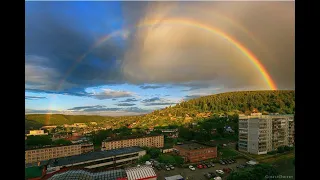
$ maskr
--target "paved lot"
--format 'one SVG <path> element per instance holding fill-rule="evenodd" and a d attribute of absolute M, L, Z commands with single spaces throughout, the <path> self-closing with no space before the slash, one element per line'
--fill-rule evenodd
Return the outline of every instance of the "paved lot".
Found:
<path fill-rule="evenodd" d="M 156 168 L 155 170 L 158 176 L 158 180 L 164 180 L 164 177 L 166 177 L 180 174 L 181 175 L 186 179 L 191 180 L 207 180 L 207 179 L 204 175 L 205 173 L 210 172 L 214 172 L 219 169 L 222 170 L 222 169 L 227 167 L 232 168 L 235 170 L 237 169 L 236 166 L 240 164 L 243 164 L 248 161 L 245 159 L 237 159 L 237 162 L 233 164 L 226 165 L 222 165 L 217 163 L 215 163 L 215 167 L 212 167 L 204 169 L 198 169 L 197 167 L 195 171 L 191 171 L 190 169 L 186 168 L 177 168 L 177 167 L 173 170 L 168 171 L 164 170 L 160 170 L 159 172 Z"/>

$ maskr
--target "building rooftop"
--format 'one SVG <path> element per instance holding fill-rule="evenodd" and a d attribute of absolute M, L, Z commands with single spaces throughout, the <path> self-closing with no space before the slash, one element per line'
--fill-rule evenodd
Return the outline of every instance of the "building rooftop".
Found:
<path fill-rule="evenodd" d="M 122 169 L 119 169 L 115 170 L 111 170 L 107 171 L 97 172 L 94 173 L 83 170 L 71 170 L 61 173 L 56 174 L 54 175 L 50 178 L 47 180 L 96 180 L 100 179 L 111 180 L 116 180 L 120 178 L 125 178 L 126 176 L 126 174 L 124 170 Z"/>
<path fill-rule="evenodd" d="M 104 140 L 104 142 L 116 141 L 123 140 L 131 139 L 142 138 L 151 137 L 160 136 L 164 136 L 160 134 L 155 135 L 149 134 L 151 135 L 140 135 L 132 136 L 120 137 L 112 138 Z"/>
<path fill-rule="evenodd" d="M 188 143 L 180 145 L 175 145 L 178 146 L 184 149 L 190 150 L 203 149 L 212 147 L 216 147 L 214 145 L 210 145 L 199 143 Z"/>
<path fill-rule="evenodd" d="M 101 159 L 119 155 L 137 152 L 144 151 L 144 150 L 138 147 L 129 147 L 127 148 L 122 148 L 105 151 L 89 152 L 89 153 L 72 156 L 64 157 L 55 159 L 56 161 L 53 160 L 45 161 L 40 162 L 40 165 L 44 165 L 47 164 L 51 166 L 51 167 L 62 166 L 89 161 Z M 37 163 L 30 163 L 25 166 L 32 166 L 37 165 Z"/>
<path fill-rule="evenodd" d="M 175 176 L 165 177 L 165 180 L 183 180 L 183 177 L 180 175 L 173 175 Z"/>
<path fill-rule="evenodd" d="M 59 147 L 68 146 L 72 146 L 81 144 L 83 143 L 73 143 L 75 144 L 65 145 L 52 145 L 38 146 L 31 146 L 33 147 L 28 146 L 30 147 L 26 146 L 25 149 L 26 150 L 32 150 L 39 149 L 48 148 Z"/>
<path fill-rule="evenodd" d="M 156 173 L 155 172 L 152 167 L 148 166 L 141 166 L 139 167 L 132 167 L 125 169 L 125 171 L 127 175 L 127 179 L 130 180 L 135 180 L 149 178 L 153 177 L 157 177 Z"/>

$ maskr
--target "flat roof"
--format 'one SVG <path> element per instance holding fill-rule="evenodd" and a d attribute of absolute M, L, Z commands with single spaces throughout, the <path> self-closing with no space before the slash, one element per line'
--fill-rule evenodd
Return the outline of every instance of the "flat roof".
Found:
<path fill-rule="evenodd" d="M 183 180 L 183 176 L 179 175 L 173 175 L 175 176 L 165 177 L 165 180 Z"/>
<path fill-rule="evenodd" d="M 213 145 L 208 145 L 200 143 L 188 143 L 180 145 L 175 145 L 184 149 L 191 150 L 202 149 L 214 147 L 217 147 Z"/>
<path fill-rule="evenodd" d="M 89 161 L 97 160 L 120 155 L 138 152 L 142 151 L 146 151 L 138 147 L 126 147 L 128 148 L 112 149 L 114 150 L 103 151 L 91 152 L 83 154 L 72 156 L 64 157 L 55 159 L 57 160 L 55 163 L 53 159 L 48 161 L 44 161 L 40 162 L 40 165 L 45 164 L 47 164 L 51 166 L 52 167 L 63 166 L 67 166 L 67 165 L 79 163 Z M 30 163 L 25 166 L 30 166 L 35 165 L 38 163 Z"/>
<path fill-rule="evenodd" d="M 116 180 L 119 178 L 125 178 L 126 176 L 126 174 L 124 170 L 122 169 L 119 169 L 115 170 L 111 170 L 107 171 L 97 172 L 94 173 L 83 170 L 71 170 L 64 172 L 55 174 L 50 178 L 47 180 L 63 180 L 67 179 L 70 180 L 76 179 L 75 180 L 83 179 L 87 180 L 94 179 L 101 179 L 112 180 Z"/>
<path fill-rule="evenodd" d="M 144 138 L 149 137 L 164 136 L 164 135 L 159 134 L 157 135 L 146 135 L 132 136 L 120 137 L 112 138 L 104 140 L 104 142 L 118 141 L 122 140 L 133 139 Z"/>
<path fill-rule="evenodd" d="M 127 176 L 128 180 L 134 180 L 147 178 L 156 177 L 158 176 L 156 174 L 152 167 L 148 166 L 141 166 L 139 167 L 132 167 L 125 169 Z"/>

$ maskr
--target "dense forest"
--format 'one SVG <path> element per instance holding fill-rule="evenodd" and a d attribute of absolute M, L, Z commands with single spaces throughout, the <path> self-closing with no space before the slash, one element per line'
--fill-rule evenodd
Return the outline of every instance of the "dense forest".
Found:
<path fill-rule="evenodd" d="M 118 128 L 123 126 L 138 127 L 146 128 L 152 126 L 157 126 L 180 125 L 204 119 L 213 116 L 224 114 L 230 114 L 249 113 L 255 111 L 261 112 L 265 114 L 271 113 L 292 114 L 295 112 L 295 91 L 291 90 L 277 90 L 273 91 L 246 91 L 230 92 L 207 96 L 202 97 L 182 102 L 174 106 L 170 106 L 163 109 L 154 111 L 149 114 L 137 116 L 127 116 L 117 117 L 99 116 L 69 115 L 55 114 L 51 115 L 35 114 L 26 115 L 25 121 L 26 123 L 26 129 L 32 129 L 41 125 L 57 125 L 77 123 L 85 123 L 94 121 L 106 127 Z"/>

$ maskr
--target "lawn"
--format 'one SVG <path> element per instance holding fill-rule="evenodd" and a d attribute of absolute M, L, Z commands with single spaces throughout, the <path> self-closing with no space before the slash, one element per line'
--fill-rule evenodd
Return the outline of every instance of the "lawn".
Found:
<path fill-rule="evenodd" d="M 294 153 L 289 153 L 291 154 L 284 155 L 277 158 L 278 159 L 273 158 L 267 162 L 269 163 L 275 166 L 275 167 L 278 171 L 280 175 L 285 176 L 295 176 L 295 166 L 293 165 Z"/>
<path fill-rule="evenodd" d="M 231 149 L 227 148 L 219 148 L 218 151 L 218 157 L 223 158 L 231 158 L 238 155 L 239 154 L 235 151 Z"/>

